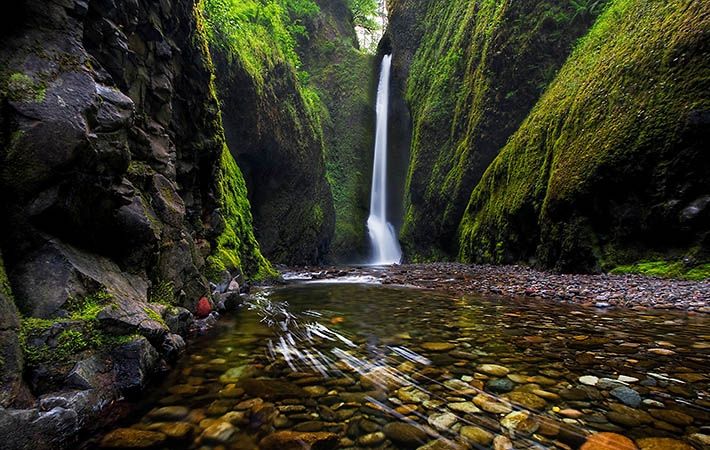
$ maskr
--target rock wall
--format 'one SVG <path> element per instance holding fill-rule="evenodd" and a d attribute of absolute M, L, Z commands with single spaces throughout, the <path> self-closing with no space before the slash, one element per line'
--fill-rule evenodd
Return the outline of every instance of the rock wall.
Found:
<path fill-rule="evenodd" d="M 400 236 L 408 260 L 435 260 L 455 258 L 457 246 L 456 232 L 472 191 L 487 167 L 510 136 L 519 126 L 570 52 L 575 41 L 589 27 L 590 19 L 573 13 L 572 5 L 551 1 L 502 2 L 498 1 L 438 1 L 422 2 L 399 0 L 390 4 L 390 24 L 387 36 L 394 55 L 395 108 L 401 136 L 411 135 L 409 166 L 406 181 L 404 222 Z M 398 143 L 409 144 L 407 139 L 400 138 Z M 410 122 L 405 105 L 412 112 Z"/>
<path fill-rule="evenodd" d="M 366 222 L 368 214 L 374 140 L 374 87 L 376 70 L 374 57 L 359 50 L 351 13 L 345 0 L 317 0 L 321 12 L 306 24 L 308 37 L 298 50 L 310 79 L 324 105 L 322 123 L 325 146 L 326 175 L 331 186 L 335 211 L 335 230 L 327 260 L 339 262 L 363 262 L 367 253 Z"/>
<path fill-rule="evenodd" d="M 3 319 L 0 341 L 2 395 L 0 406 L 12 405 L 29 409 L 0 411 L 0 430 L 27 426 L 28 433 L 3 441 L 3 448 L 53 448 L 73 445 L 77 430 L 94 423 L 87 418 L 118 397 L 137 393 L 159 367 L 179 353 L 196 304 L 210 306 L 213 292 L 222 292 L 234 276 L 267 276 L 273 272 L 254 239 L 244 181 L 226 146 L 201 15 L 193 0 L 164 1 L 64 0 L 50 2 L 28 0 L 10 6 L 2 18 L 0 60 L 0 243 L 4 262 L 1 274 L 0 307 Z M 29 390 L 20 383 L 20 347 L 24 356 L 24 378 Z M 215 289 L 207 277 L 220 284 Z"/>
<path fill-rule="evenodd" d="M 518 131 L 513 135 L 473 192 L 461 228 L 460 258 L 465 261 L 529 261 L 567 271 L 607 269 L 621 263 L 648 258 L 684 258 L 689 265 L 710 259 L 710 157 L 706 149 L 710 138 L 710 64 L 707 34 L 710 24 L 701 2 L 682 0 L 659 2 L 633 1 L 613 1 L 579 45 Z"/>

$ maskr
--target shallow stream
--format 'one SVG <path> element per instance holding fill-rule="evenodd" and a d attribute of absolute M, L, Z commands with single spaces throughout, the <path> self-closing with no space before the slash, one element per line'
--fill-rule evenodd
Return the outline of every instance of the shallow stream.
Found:
<path fill-rule="evenodd" d="M 222 319 L 209 334 L 191 342 L 188 354 L 136 408 L 137 414 L 103 437 L 102 446 L 128 446 L 140 441 L 144 447 L 179 449 L 201 448 L 283 450 L 302 448 L 362 448 L 399 449 L 415 448 L 432 442 L 430 449 L 491 448 L 494 436 L 509 437 L 515 448 L 579 448 L 589 434 L 604 431 L 616 432 L 642 444 L 655 444 L 645 438 L 671 438 L 701 450 L 710 431 L 710 317 L 663 311 L 601 310 L 541 301 L 469 297 L 461 298 L 425 290 L 369 284 L 297 283 L 257 293 L 235 316 Z M 674 444 L 668 439 L 658 439 L 656 444 Z"/>

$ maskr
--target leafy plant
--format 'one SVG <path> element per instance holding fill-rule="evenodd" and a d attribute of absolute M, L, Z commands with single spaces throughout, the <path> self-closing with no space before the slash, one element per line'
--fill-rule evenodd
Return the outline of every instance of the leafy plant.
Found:
<path fill-rule="evenodd" d="M 348 0 L 348 5 L 353 17 L 353 22 L 355 26 L 358 26 L 371 31 L 379 29 L 379 25 L 375 19 L 377 15 L 379 7 L 377 0 Z"/>

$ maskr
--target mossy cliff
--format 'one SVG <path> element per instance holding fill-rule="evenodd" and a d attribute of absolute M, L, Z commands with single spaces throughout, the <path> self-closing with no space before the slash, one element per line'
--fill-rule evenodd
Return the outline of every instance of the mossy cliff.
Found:
<path fill-rule="evenodd" d="M 401 235 L 407 258 L 411 260 L 446 259 L 456 255 L 456 232 L 472 190 L 491 161 L 523 120 L 570 52 L 573 43 L 589 27 L 591 13 L 575 13 L 570 3 L 551 1 L 528 1 L 516 2 L 489 0 L 475 2 L 440 0 L 421 2 L 399 0 L 390 4 L 390 23 L 388 38 L 394 51 L 395 94 L 403 95 L 411 113 L 411 133 L 410 162 L 405 191 L 405 215 Z"/>
<path fill-rule="evenodd" d="M 210 298 L 235 276 L 264 277 L 274 274 L 254 238 L 244 179 L 226 147 L 202 16 L 193 0 L 120 2 L 111 0 L 45 2 L 28 0 L 9 7 L 0 24 L 0 181 L 0 246 L 4 263 L 0 264 L 0 311 L 4 320 L 0 332 L 0 405 L 30 408 L 21 411 L 0 409 L 3 448 L 73 448 L 80 427 L 99 424 L 91 418 L 100 411 L 93 405 L 109 405 L 112 399 L 136 394 L 158 369 L 182 350 L 193 307 L 204 297 Z M 37 408 L 48 395 L 64 406 L 59 411 Z M 27 431 L 21 435 L 6 431 L 19 428 Z M 215 289 L 207 278 L 219 283 Z M 25 355 L 23 368 L 19 348 Z"/>
<path fill-rule="evenodd" d="M 526 261 L 562 270 L 599 270 L 638 260 L 665 257 L 685 258 L 690 263 L 708 259 L 710 220 L 710 155 L 706 149 L 710 138 L 710 50 L 707 37 L 710 19 L 702 2 L 683 0 L 660 2 L 642 0 L 614 0 L 580 42 L 532 112 L 496 158 L 472 193 L 460 230 L 460 258 L 465 261 L 507 262 Z"/>
<path fill-rule="evenodd" d="M 327 180 L 324 156 L 325 149 L 321 121 L 322 106 L 317 95 L 299 75 L 300 59 L 295 51 L 297 33 L 292 27 L 291 14 L 312 15 L 312 10 L 292 11 L 279 2 L 220 0 L 206 0 L 202 3 L 207 21 L 210 44 L 216 67 L 216 83 L 223 110 L 227 142 L 244 176 L 254 219 L 256 236 L 265 255 L 274 262 L 293 264 L 317 263 L 327 256 L 334 229 L 334 211 L 330 186 Z"/>
<path fill-rule="evenodd" d="M 335 211 L 335 230 L 328 257 L 330 261 L 355 262 L 364 260 L 366 239 L 366 221 L 369 210 L 370 177 L 374 139 L 374 57 L 360 50 L 355 33 L 352 15 L 345 0 L 317 0 L 321 12 L 306 23 L 308 36 L 297 49 L 310 80 L 324 106 L 321 121 L 325 143 L 326 175 L 331 186 Z"/>

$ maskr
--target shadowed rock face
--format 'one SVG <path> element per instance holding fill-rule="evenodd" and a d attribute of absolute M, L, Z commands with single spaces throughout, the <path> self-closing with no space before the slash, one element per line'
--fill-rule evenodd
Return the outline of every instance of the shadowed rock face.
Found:
<path fill-rule="evenodd" d="M 97 413 L 88 404 L 105 404 L 117 397 L 137 392 L 161 364 L 161 358 L 173 358 L 185 345 L 181 337 L 193 319 L 188 310 L 210 293 L 205 264 L 224 228 L 226 213 L 219 207 L 223 193 L 217 182 L 223 172 L 224 139 L 219 108 L 211 83 L 212 67 L 194 0 L 161 1 L 65 0 L 51 2 L 28 0 L 13 6 L 2 16 L 0 60 L 0 266 L 0 359 L 0 406 L 31 407 L 36 399 L 68 386 L 83 389 L 91 387 L 99 398 L 67 397 L 38 409 L 1 411 L 0 429 L 8 431 L 32 420 L 37 426 L 10 442 L 3 442 L 3 448 L 60 448 L 72 444 L 78 425 L 94 423 L 83 416 Z M 24 367 L 33 396 L 22 384 L 21 343 L 34 349 Z M 109 299 L 88 313 L 78 303 L 99 293 Z M 159 289 L 177 308 L 155 303 Z M 250 217 L 240 228 L 252 242 Z M 34 317 L 21 332 L 18 308 L 24 317 Z"/>

